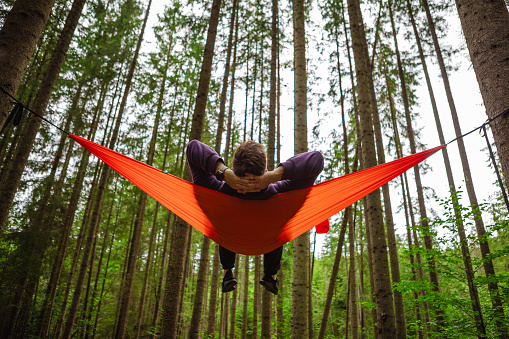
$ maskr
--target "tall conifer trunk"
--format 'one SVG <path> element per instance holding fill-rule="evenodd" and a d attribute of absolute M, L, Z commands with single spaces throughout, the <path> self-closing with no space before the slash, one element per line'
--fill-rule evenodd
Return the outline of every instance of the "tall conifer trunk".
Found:
<path fill-rule="evenodd" d="M 509 90 L 505 80 L 509 77 L 509 12 L 503 0 L 486 1 L 464 0 L 457 0 L 456 4 L 463 31 L 471 59 L 488 117 L 492 118 L 509 109 Z M 508 328 L 502 321 L 505 317 L 502 302 L 497 283 L 491 278 L 496 274 L 493 265 L 482 219 L 480 215 L 475 218 L 476 228 L 478 234 L 485 273 L 488 279 L 488 286 L 492 300 L 493 310 L 496 315 L 495 322 L 498 334 L 501 338 L 508 335 Z M 509 174 L 509 139 L 507 131 L 509 127 L 509 115 L 506 114 L 490 124 L 498 151 L 503 173 L 507 181 Z M 443 62 L 431 15 L 427 1 L 423 1 L 428 19 L 444 82 L 453 119 L 456 135 L 461 135 L 458 118 L 450 90 L 446 71 Z M 461 138 L 458 142 L 469 199 L 475 214 L 478 205 L 472 181 L 464 144 Z"/>
<path fill-rule="evenodd" d="M 466 272 L 467 282 L 469 289 L 475 321 L 479 333 L 486 333 L 484 322 L 481 311 L 481 307 L 478 293 L 473 281 L 474 275 L 465 232 L 463 224 L 462 215 L 456 194 L 456 190 L 447 148 L 443 148 L 442 152 L 449 186 L 455 213 L 457 226 L 461 244 L 461 248 Z M 427 86 L 431 101 L 439 139 L 441 144 L 445 144 L 445 140 L 434 94 L 421 42 L 414 18 L 413 11 L 410 1 L 406 0 L 406 4 L 413 30 L 419 52 L 419 54 L 425 77 Z"/>
<path fill-rule="evenodd" d="M 177 336 L 178 332 L 178 325 L 180 297 L 179 293 L 174 293 L 181 290 L 184 278 L 183 276 L 186 253 L 175 246 L 178 242 L 180 248 L 188 248 L 188 233 L 191 231 L 189 225 L 179 218 L 177 218 L 177 223 L 172 235 L 171 243 L 172 247 L 170 252 L 163 306 L 163 310 L 161 338 L 173 338 Z M 205 116 L 214 50 L 215 43 L 221 5 L 221 0 L 214 0 L 212 5 L 207 38 L 197 92 L 191 130 L 189 136 L 189 140 L 201 140 Z M 184 171 L 184 179 L 190 181 L 193 179 L 187 166 Z"/>
<path fill-rule="evenodd" d="M 488 117 L 493 118 L 509 108 L 509 88 L 506 83 L 509 76 L 509 13 L 504 0 L 483 1 L 479 0 L 456 0 L 456 4 L 463 31 L 469 52 L 470 57 L 476 76 Z M 490 123 L 492 130 L 506 181 L 509 176 L 509 133 L 509 115 L 507 114 Z"/>
<path fill-rule="evenodd" d="M 395 338 L 396 332 L 394 310 L 388 263 L 383 217 L 379 189 L 366 196 L 366 215 L 371 241 L 369 249 L 372 253 L 375 303 L 377 308 L 377 326 L 378 338 Z M 348 0 L 348 7 L 350 19 L 350 25 L 356 70 L 359 98 L 358 106 L 360 122 L 361 152 L 364 168 L 372 167 L 377 165 L 373 132 L 372 109 L 371 105 L 368 71 L 369 73 L 369 59 L 367 59 L 367 46 L 365 40 L 364 27 L 359 2 L 355 0 Z"/>
<path fill-rule="evenodd" d="M 0 74 L 2 74 L 0 81 L 0 86 L 13 95 L 16 95 L 26 69 L 43 31 L 54 4 L 56 0 L 43 0 L 39 1 L 27 0 L 17 0 L 6 17 L 0 32 Z M 2 126 L 12 105 L 11 99 L 2 93 L 0 96 L 0 126 Z M 0 234 L 4 228 L 0 227 Z M 0 222 L 2 226 L 5 222 Z"/>
<path fill-rule="evenodd" d="M 43 116 L 45 112 L 69 47 L 72 38 L 83 8 L 85 0 L 75 0 L 69 13 L 38 91 L 32 109 Z M 42 120 L 32 116 L 26 123 L 19 143 L 16 150 L 14 158 L 11 160 L 12 164 L 6 178 L 0 179 L 3 183 L 1 188 L 2 192 L 0 196 L 0 235 L 6 222 L 10 208 L 21 179 L 26 164 Z M 29 265 L 34 275 L 38 275 L 40 271 L 40 266 L 48 245 L 47 237 L 42 237 L 43 230 L 38 226 L 34 231 L 38 239 L 31 245 L 33 253 L 37 253 L 37 255 Z M 19 335 L 24 336 L 25 327 L 31 308 L 27 303 L 23 308 L 20 319 L 15 322 L 11 322 L 11 331 L 15 325 Z M 36 279 L 29 279 L 30 283 L 26 290 L 26 299 L 30 300 L 35 290 L 37 282 Z M 41 15 L 43 8 L 39 8 L 40 12 L 35 15 Z M 34 9 L 33 5 L 26 4 L 28 7 Z M 17 25 L 13 20 L 12 25 Z M 11 77 L 11 82 L 15 79 Z M 17 16 L 21 13 L 15 13 Z M 18 28 L 22 31 L 25 29 Z"/>
<path fill-rule="evenodd" d="M 32 109 L 40 115 L 44 116 L 48 104 L 62 66 L 64 62 L 69 46 L 86 0 L 74 0 L 73 5 L 68 15 L 63 29 L 56 45 L 42 81 L 37 93 Z M 7 178 L 1 188 L 3 193 L 0 196 L 0 233 L 3 228 L 7 219 L 9 211 L 11 205 L 18 187 L 31 150 L 42 121 L 41 119 L 34 116 L 29 118 L 25 126 L 23 135 L 17 147 L 10 171 L 7 174 Z"/>
<path fill-rule="evenodd" d="M 101 176 L 99 182 L 96 198 L 93 208 L 91 219 L 83 254 L 82 262 L 69 312 L 62 336 L 67 339 L 71 337 L 72 331 L 79 305 L 90 255 L 92 245 L 96 236 L 99 224 L 100 214 L 103 199 L 109 179 L 111 168 L 103 163 Z M 135 51 L 126 80 L 123 97 L 120 105 L 119 110 L 109 143 L 109 148 L 114 149 L 118 136 L 122 119 L 124 113 L 134 74 L 146 24 L 145 20 L 140 33 Z"/>
<path fill-rule="evenodd" d="M 304 0 L 294 0 L 293 5 L 294 45 L 294 151 L 296 155 L 308 151 L 307 138 L 307 85 L 305 33 L 305 21 Z M 309 231 L 293 240 L 294 253 L 293 268 L 292 297 L 292 315 L 291 336 L 295 338 L 302 338 L 307 337 L 309 333 L 308 314 L 310 286 L 309 275 Z"/>
<path fill-rule="evenodd" d="M 127 321 L 130 305 L 132 293 L 132 289 L 134 282 L 134 276 L 136 272 L 136 266 L 144 217 L 148 196 L 145 192 L 141 192 L 140 199 L 139 197 L 137 216 L 134 224 L 132 237 L 130 241 L 130 247 L 127 266 L 126 275 L 123 286 L 118 321 L 116 331 L 116 338 L 124 338 L 127 328 Z M 158 104 L 158 107 L 154 123 L 152 137 L 150 143 L 147 162 L 148 165 L 152 165 L 155 151 L 155 145 L 157 137 L 157 132 L 159 124 L 161 112 L 161 104 Z M 152 0 L 149 0 L 145 14 L 145 16 L 141 32 L 139 38 L 139 45 L 141 44 L 149 14 Z M 161 88 L 162 93 L 164 90 L 164 83 Z M 160 94 L 160 102 L 162 99 L 162 94 Z M 143 309 L 143 301 L 141 307 L 141 312 Z M 137 315 L 141 318 L 141 313 Z"/>
<path fill-rule="evenodd" d="M 426 249 L 429 251 L 428 256 L 428 261 L 430 280 L 432 284 L 432 288 L 435 293 L 439 293 L 439 283 L 434 256 L 432 253 L 433 248 L 431 235 L 427 215 L 420 174 L 419 166 L 415 166 L 414 169 L 421 219 L 421 226 L 422 226 Z M 401 95 L 403 100 L 407 129 L 407 134 L 410 144 L 412 154 L 417 153 L 416 147 L 415 136 L 412 125 L 412 122 L 410 114 L 409 102 L 405 77 L 402 63 L 396 38 L 395 39 L 395 52 L 397 59 L 398 74 L 399 76 L 401 88 Z M 433 307 L 436 315 L 437 331 L 442 331 L 444 324 L 444 311 L 436 304 Z"/>

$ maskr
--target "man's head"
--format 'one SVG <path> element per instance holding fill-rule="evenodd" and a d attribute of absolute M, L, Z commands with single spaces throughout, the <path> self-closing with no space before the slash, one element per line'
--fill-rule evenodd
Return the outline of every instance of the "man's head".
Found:
<path fill-rule="evenodd" d="M 237 149 L 234 156 L 233 161 L 232 168 L 235 174 L 240 177 L 244 176 L 248 173 L 257 176 L 262 175 L 266 170 L 266 156 L 265 151 L 262 145 L 254 141 L 247 141 L 240 145 Z"/>

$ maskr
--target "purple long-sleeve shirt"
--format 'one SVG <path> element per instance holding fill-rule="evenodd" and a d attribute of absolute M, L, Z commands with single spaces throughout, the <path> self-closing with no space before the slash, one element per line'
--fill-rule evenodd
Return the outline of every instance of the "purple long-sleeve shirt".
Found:
<path fill-rule="evenodd" d="M 323 169 L 324 165 L 323 155 L 317 151 L 308 152 L 296 155 L 281 163 L 277 166 L 283 166 L 284 170 L 282 180 L 271 184 L 266 188 L 259 192 L 255 192 L 243 194 L 232 188 L 226 182 L 217 180 L 215 176 L 215 172 L 217 161 L 220 160 L 224 162 L 212 148 L 194 139 L 188 144 L 186 153 L 189 167 L 195 184 L 243 199 L 252 200 L 266 200 L 276 194 L 312 186 L 316 179 Z"/>

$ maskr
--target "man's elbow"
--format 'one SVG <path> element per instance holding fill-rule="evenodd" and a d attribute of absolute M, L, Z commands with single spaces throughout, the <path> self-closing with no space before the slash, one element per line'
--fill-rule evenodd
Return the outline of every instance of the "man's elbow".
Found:
<path fill-rule="evenodd" d="M 324 158 L 321 152 L 317 151 L 312 151 L 311 154 L 309 163 L 311 164 L 312 169 L 311 169 L 313 173 L 316 173 L 316 175 L 320 174 L 324 168 Z"/>

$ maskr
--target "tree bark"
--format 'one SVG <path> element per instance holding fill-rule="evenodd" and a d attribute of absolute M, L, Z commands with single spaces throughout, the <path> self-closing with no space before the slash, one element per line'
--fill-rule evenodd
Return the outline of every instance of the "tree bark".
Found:
<path fill-rule="evenodd" d="M 215 247 L 214 253 L 212 273 L 210 287 L 209 307 L 208 312 L 208 316 L 207 335 L 212 335 L 215 331 L 216 323 L 217 303 L 217 299 L 219 280 L 220 263 L 219 252 L 219 245 L 215 244 L 214 249 Z"/>
<path fill-rule="evenodd" d="M 232 294 L 231 301 L 230 322 L 230 329 L 229 338 L 231 339 L 235 339 L 236 335 L 236 318 L 237 304 L 237 300 L 238 290 L 236 289 L 230 294 Z M 238 276 L 240 272 L 239 261 L 240 260 L 239 255 L 236 256 L 235 265 L 235 275 Z M 245 281 L 245 285 L 249 282 Z"/>
<path fill-rule="evenodd" d="M 261 305 L 260 288 L 259 282 L 260 278 L 260 256 L 255 256 L 254 261 L 255 261 L 254 270 L 254 285 L 253 308 L 253 313 L 252 334 L 252 338 L 258 338 L 258 316 L 260 312 Z"/>
<path fill-rule="evenodd" d="M 213 0 L 206 45 L 205 44 L 204 55 L 198 88 L 189 140 L 201 140 L 205 115 L 211 72 L 217 28 L 221 4 L 221 0 Z M 178 306 L 180 303 L 180 296 L 174 291 L 180 291 L 183 281 L 184 262 L 186 253 L 183 251 L 174 249 L 177 246 L 172 246 L 169 261 L 163 306 L 163 312 L 161 338 L 173 338 L 177 336 L 178 332 Z M 183 248 L 187 248 L 187 234 L 191 231 L 189 225 L 179 218 L 176 227 L 172 233 L 172 245 L 178 244 Z M 189 170 L 186 166 L 184 173 L 184 179 L 190 181 L 192 178 Z"/>
<path fill-rule="evenodd" d="M 395 338 L 396 332 L 395 319 L 391 283 L 388 273 L 389 269 L 381 204 L 380 193 L 378 189 L 366 197 L 366 215 L 371 241 L 369 250 L 372 252 L 373 268 L 374 293 L 377 312 L 377 326 L 378 338 Z M 377 165 L 373 132 L 372 108 L 370 103 L 369 62 L 365 38 L 364 27 L 359 2 L 354 0 L 348 0 L 348 6 L 357 79 L 359 104 L 358 104 L 360 123 L 362 159 L 364 168 L 372 167 Z"/>
<path fill-rule="evenodd" d="M 502 0 L 485 1 L 473 0 L 455 0 L 458 12 L 473 68 L 475 72 L 488 117 L 493 118 L 509 108 L 509 89 L 506 85 L 506 80 L 509 76 L 509 15 L 506 3 Z M 506 114 L 490 124 L 492 129 L 500 160 L 505 178 L 509 178 L 509 136 L 507 132 L 509 128 L 509 116 Z"/>
<path fill-rule="evenodd" d="M 474 275 L 463 223 L 460 207 L 456 195 L 456 190 L 447 148 L 443 148 L 442 152 L 451 195 L 460 239 L 462 253 L 466 272 L 467 282 L 471 299 L 474 316 L 477 328 L 480 333 L 485 335 L 486 333 L 482 312 L 477 289 L 473 281 Z M 445 140 L 434 94 L 421 42 L 415 21 L 411 4 L 409 0 L 407 0 L 406 4 L 420 56 L 421 64 L 422 65 L 431 102 L 440 142 L 441 144 L 445 144 Z"/>
<path fill-rule="evenodd" d="M 39 1 L 27 0 L 17 0 L 5 18 L 2 29 L 0 31 L 0 74 L 2 74 L 0 82 L 0 86 L 14 96 L 17 92 L 22 80 L 23 76 L 41 35 L 45 27 L 54 4 L 56 0 L 43 0 Z M 0 96 L 0 126 L 3 126 L 11 107 L 11 99 L 2 93 Z M 4 222 L 0 223 L 3 227 Z M 0 235 L 2 230 L 0 226 Z"/>
<path fill-rule="evenodd" d="M 327 293 L 323 309 L 322 318 L 320 323 L 320 327 L 318 335 L 318 339 L 323 339 L 325 337 L 329 315 L 332 303 L 332 299 L 338 274 L 345 234 L 348 223 L 349 217 L 350 212 L 351 214 L 351 208 L 347 207 L 344 211 L 340 232 L 337 245 L 335 258 L 333 266 L 330 273 L 329 284 L 327 289 Z"/>
<path fill-rule="evenodd" d="M 294 146 L 295 155 L 308 151 L 307 138 L 307 86 L 305 32 L 305 23 L 304 0 L 295 0 L 293 4 L 294 44 Z M 309 300 L 308 293 L 310 293 L 309 268 L 309 232 L 306 232 L 293 241 L 294 250 L 292 292 L 292 299 L 291 336 L 295 338 L 303 338 L 307 336 L 309 332 L 308 315 Z"/>
<path fill-rule="evenodd" d="M 33 105 L 31 108 L 43 117 L 45 112 L 62 66 L 64 62 L 69 46 L 86 0 L 74 0 L 73 5 L 68 15 L 63 29 L 58 40 L 38 91 Z M 2 187 L 2 195 L 0 195 L 0 235 L 8 218 L 9 210 L 18 187 L 31 150 L 42 121 L 40 118 L 31 117 L 26 123 L 23 134 L 16 150 L 12 166 Z M 31 9 L 34 5 L 26 5 Z M 11 66 L 16 68 L 16 64 Z M 27 23 L 24 21 L 25 28 Z M 20 29 L 21 32 L 26 29 Z"/>
<path fill-rule="evenodd" d="M 509 108 L 509 89 L 503 84 L 509 75 L 509 12 L 503 0 L 486 1 L 457 0 L 456 4 L 462 28 L 488 117 L 493 118 Z M 495 273 L 488 243 L 484 236 L 485 231 L 482 219 L 478 216 L 475 221 L 478 234 L 485 272 L 489 282 L 488 287 L 491 295 L 493 308 L 496 315 L 495 325 L 496 324 L 498 336 L 502 338 L 508 335 L 508 328 L 502 321 L 505 317 L 502 302 L 497 283 L 492 278 Z M 497 148 L 503 172 L 506 178 L 509 176 L 509 138 L 507 132 L 509 125 L 509 115 L 505 114 L 491 123 L 492 131 Z M 473 185 L 463 140 L 458 138 L 458 141 L 469 199 L 475 214 L 478 206 Z M 456 135 L 461 135 L 458 118 L 450 90 L 446 70 L 441 61 L 441 70 L 448 97 L 454 124 Z M 422 3 L 425 7 L 439 61 L 442 59 L 437 38 L 432 25 L 432 20 L 426 0 Z"/>
<path fill-rule="evenodd" d="M 245 255 L 244 266 L 245 264 L 244 271 L 244 282 L 245 280 L 244 287 L 243 305 L 242 326 L 242 334 L 241 338 L 246 339 L 247 337 L 247 331 L 248 305 L 249 295 L 248 297 L 249 289 L 249 256 Z"/>

